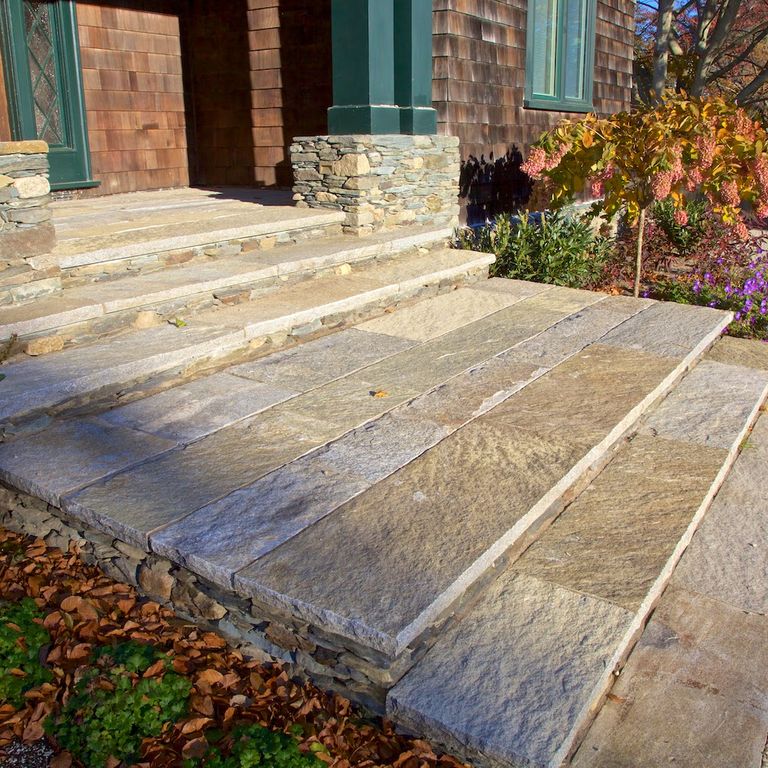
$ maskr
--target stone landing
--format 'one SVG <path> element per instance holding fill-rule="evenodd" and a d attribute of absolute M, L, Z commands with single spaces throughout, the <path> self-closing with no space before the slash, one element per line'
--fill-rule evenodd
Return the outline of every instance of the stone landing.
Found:
<path fill-rule="evenodd" d="M 766 374 L 703 357 L 730 318 L 723 312 L 512 281 L 493 280 L 415 303 L 341 331 L 113 408 L 93 408 L 0 446 L 6 525 L 45 535 L 54 544 L 79 540 L 89 558 L 189 617 L 219 630 L 254 654 L 267 654 L 447 745 L 481 764 L 552 765 L 572 753 L 714 495 L 766 391 Z"/>

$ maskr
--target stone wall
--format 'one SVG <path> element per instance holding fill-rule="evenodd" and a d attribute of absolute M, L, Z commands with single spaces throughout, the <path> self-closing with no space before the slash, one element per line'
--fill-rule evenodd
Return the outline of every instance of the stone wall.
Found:
<path fill-rule="evenodd" d="M 50 188 L 48 177 L 48 145 L 41 141 L 23 141 L 19 142 L 0 142 L 0 305 L 21 302 L 38 296 L 56 292 L 61 289 L 60 270 L 51 252 L 55 244 L 55 235 L 49 206 Z"/>
<path fill-rule="evenodd" d="M 346 212 L 345 233 L 362 235 L 403 225 L 424 224 L 454 226 L 458 223 L 459 139 L 451 136 L 356 135 L 348 136 L 296 137 L 290 151 L 294 175 L 294 197 L 299 207 L 319 207 L 340 210 Z"/>

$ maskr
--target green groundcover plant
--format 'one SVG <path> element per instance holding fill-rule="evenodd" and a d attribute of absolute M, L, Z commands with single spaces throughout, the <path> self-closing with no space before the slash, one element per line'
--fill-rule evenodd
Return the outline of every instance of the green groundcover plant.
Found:
<path fill-rule="evenodd" d="M 52 675 L 43 665 L 40 660 L 42 649 L 51 641 L 47 631 L 42 625 L 43 615 L 32 598 L 26 598 L 17 603 L 0 603 L 0 704 L 9 703 L 17 708 L 22 706 L 25 692 L 52 679 Z"/>
<path fill-rule="evenodd" d="M 142 739 L 159 735 L 166 723 L 175 722 L 187 713 L 191 681 L 168 670 L 168 662 L 153 647 L 130 641 L 111 648 L 102 648 L 96 652 L 93 664 L 78 682 L 58 717 L 48 719 L 46 729 L 56 740 L 60 746 L 75 755 L 87 768 L 103 768 L 111 757 L 129 764 L 138 758 Z"/>
<path fill-rule="evenodd" d="M 321 768 L 323 764 L 312 755 L 306 755 L 301 752 L 295 739 L 282 733 L 271 731 L 259 724 L 244 724 L 235 727 L 230 735 L 219 744 L 212 747 L 202 761 L 188 761 L 184 767 L 200 766 L 204 768 Z M 317 748 L 324 749 L 321 744 L 317 743 Z M 209 738 L 213 738 L 216 734 L 209 734 Z"/>
<path fill-rule="evenodd" d="M 497 216 L 492 223 L 476 229 L 463 229 L 457 233 L 456 243 L 460 248 L 492 253 L 497 257 L 491 268 L 491 276 L 527 280 L 577 288 L 594 287 L 600 280 L 605 262 L 611 250 L 611 240 L 596 233 L 592 222 L 585 217 L 557 212 L 534 214 L 525 213 L 518 217 L 505 214 Z"/>

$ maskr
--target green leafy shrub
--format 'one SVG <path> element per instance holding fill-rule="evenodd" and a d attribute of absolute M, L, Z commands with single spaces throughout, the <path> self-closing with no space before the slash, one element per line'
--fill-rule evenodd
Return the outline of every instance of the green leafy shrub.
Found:
<path fill-rule="evenodd" d="M 677 207 L 672 199 L 661 201 L 656 201 L 651 210 L 652 220 L 662 231 L 668 244 L 674 249 L 676 255 L 684 258 L 692 255 L 706 234 L 708 218 L 711 217 L 706 200 L 688 200 L 681 209 Z M 684 219 L 680 218 L 681 211 L 684 212 Z"/>
<path fill-rule="evenodd" d="M 73 753 L 89 768 L 102 768 L 111 756 L 129 764 L 137 759 L 143 738 L 158 736 L 166 723 L 177 721 L 186 714 L 191 687 L 190 681 L 170 671 L 144 678 L 140 675 L 164 657 L 150 647 L 131 641 L 112 648 L 101 649 L 96 655 L 94 665 L 78 683 L 59 716 L 47 722 L 47 729 L 63 748 Z"/>
<path fill-rule="evenodd" d="M 17 603 L 0 603 L 0 703 L 9 703 L 18 708 L 23 705 L 25 692 L 52 679 L 52 675 L 40 662 L 40 650 L 50 642 L 49 632 L 40 624 L 44 616 L 32 598 L 25 598 Z"/>
<path fill-rule="evenodd" d="M 236 727 L 226 741 L 232 745 L 223 756 L 224 749 L 220 746 L 213 747 L 203 761 L 202 765 L 206 768 L 292 768 L 321 768 L 323 764 L 312 755 L 305 755 L 299 750 L 297 742 L 292 738 L 282 733 L 271 731 L 257 724 L 250 724 Z"/>
<path fill-rule="evenodd" d="M 554 212 L 538 214 L 525 213 L 519 218 L 504 214 L 500 215 L 490 224 L 476 230 L 463 230 L 458 233 L 456 246 L 465 249 L 494 253 L 497 260 L 491 267 L 491 276 L 520 279 L 578 288 L 593 286 L 600 282 L 604 264 L 611 250 L 611 241 L 595 232 L 591 221 L 585 217 Z"/>

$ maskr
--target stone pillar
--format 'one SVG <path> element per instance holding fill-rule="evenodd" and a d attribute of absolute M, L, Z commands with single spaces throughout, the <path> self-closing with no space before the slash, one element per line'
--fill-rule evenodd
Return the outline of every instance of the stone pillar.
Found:
<path fill-rule="evenodd" d="M 333 134 L 366 133 L 398 133 L 400 128 L 400 111 L 395 103 L 394 46 L 394 0 L 332 0 L 333 95 L 334 104 L 328 111 L 329 132 Z"/>
<path fill-rule="evenodd" d="M 395 0 L 395 100 L 400 109 L 400 134 L 435 134 L 437 130 L 437 112 L 432 106 L 432 0 Z"/>
<path fill-rule="evenodd" d="M 20 141 L 16 142 L 0 142 L 0 305 L 22 302 L 39 296 L 57 292 L 61 289 L 60 270 L 56 259 L 51 255 L 55 242 L 55 233 L 51 218 L 48 170 L 48 145 L 42 141 Z"/>
<path fill-rule="evenodd" d="M 460 166 L 459 141 L 457 137 L 432 135 L 347 135 L 347 136 L 296 137 L 290 150 L 295 178 L 294 194 L 298 207 L 322 207 L 345 211 L 346 217 L 343 227 L 347 234 L 366 235 L 378 230 L 417 224 L 452 227 L 458 224 L 458 186 Z"/>

